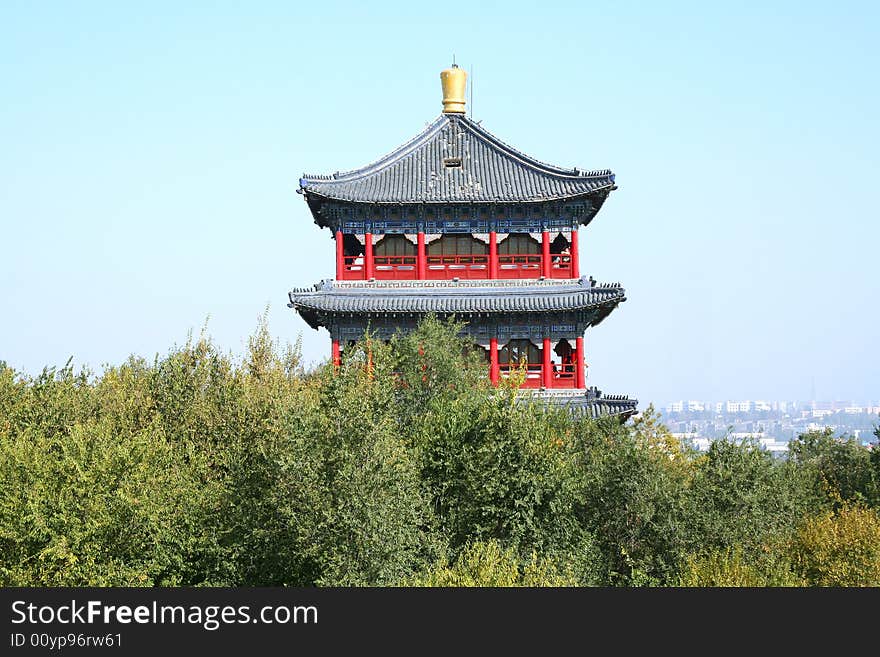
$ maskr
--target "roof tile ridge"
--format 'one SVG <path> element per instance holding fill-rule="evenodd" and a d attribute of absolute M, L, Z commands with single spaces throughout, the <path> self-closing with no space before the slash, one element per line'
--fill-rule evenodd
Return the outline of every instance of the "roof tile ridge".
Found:
<path fill-rule="evenodd" d="M 591 178 L 612 177 L 612 182 L 615 174 L 609 169 L 598 169 L 586 171 L 581 171 L 576 167 L 568 169 L 544 162 L 517 149 L 499 138 L 477 123 L 466 117 L 457 117 L 457 120 L 461 121 L 465 127 L 478 136 L 485 139 L 511 156 L 525 164 L 546 173 L 569 179 L 583 180 Z"/>
<path fill-rule="evenodd" d="M 399 160 L 427 141 L 443 128 L 449 121 L 449 115 L 441 114 L 430 125 L 410 139 L 367 165 L 344 172 L 337 172 L 333 174 L 303 174 L 300 180 L 300 185 L 303 186 L 303 181 L 314 181 L 318 182 L 335 181 L 343 182 L 368 175 L 385 166 Z"/>

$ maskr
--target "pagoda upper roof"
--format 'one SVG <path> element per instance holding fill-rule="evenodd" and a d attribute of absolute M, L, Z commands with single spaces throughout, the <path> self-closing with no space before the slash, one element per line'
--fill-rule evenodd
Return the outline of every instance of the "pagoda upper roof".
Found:
<path fill-rule="evenodd" d="M 399 282 L 363 282 L 356 284 L 325 280 L 311 288 L 291 290 L 289 306 L 297 310 L 310 326 L 317 329 L 321 324 L 320 316 L 339 314 L 455 314 L 459 315 L 480 314 L 536 313 L 596 310 L 595 324 L 600 321 L 625 299 L 625 289 L 619 284 L 591 286 L 586 278 L 562 282 L 538 281 L 492 281 L 492 285 L 482 281 L 420 281 L 416 284 L 403 285 Z"/>
<path fill-rule="evenodd" d="M 357 203 L 499 203 L 557 201 L 598 194 L 605 196 L 615 188 L 615 175 L 609 170 L 584 171 L 557 167 L 541 162 L 512 148 L 464 115 L 443 113 L 418 135 L 379 160 L 356 170 L 328 175 L 303 175 L 298 192 L 311 196 Z"/>

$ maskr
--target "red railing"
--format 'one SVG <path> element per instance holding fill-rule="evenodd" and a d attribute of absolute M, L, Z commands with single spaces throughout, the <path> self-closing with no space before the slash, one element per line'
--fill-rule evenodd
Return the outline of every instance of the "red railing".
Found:
<path fill-rule="evenodd" d="M 499 363 L 499 372 L 501 376 L 508 376 L 512 373 L 524 368 L 526 373 L 526 378 L 520 388 L 539 388 L 543 386 L 543 365 L 530 363 L 526 364 L 516 364 L 518 363 L 509 364 Z"/>
<path fill-rule="evenodd" d="M 554 371 L 550 387 L 562 389 L 576 387 L 575 364 L 566 364 L 558 365 L 554 364 Z"/>
<path fill-rule="evenodd" d="M 507 376 L 523 367 L 526 373 L 526 378 L 521 388 L 539 388 L 544 387 L 542 364 L 506 364 L 500 363 L 498 367 L 500 376 Z M 572 364 L 561 365 L 554 363 L 549 385 L 550 389 L 576 389 L 576 380 L 575 371 L 576 365 Z"/>
<path fill-rule="evenodd" d="M 363 280 L 365 277 L 365 262 L 363 254 L 356 256 L 343 256 L 343 265 L 342 280 Z"/>
<path fill-rule="evenodd" d="M 413 255 L 399 256 L 383 256 L 374 256 L 374 269 L 373 276 L 378 280 L 413 280 L 417 278 L 417 256 Z"/>
<path fill-rule="evenodd" d="M 447 280 L 457 277 L 461 279 L 490 279 L 490 255 L 430 255 L 426 258 L 425 271 L 425 278 L 431 280 Z M 535 279 L 542 276 L 543 255 L 539 254 L 499 254 L 497 258 L 497 278 L 502 279 Z M 418 276 L 418 260 L 416 255 L 394 256 L 374 256 L 373 277 L 379 280 L 416 280 Z M 365 255 L 356 256 L 343 256 L 342 280 L 365 280 Z M 572 274 L 571 256 L 567 254 L 551 254 L 550 278 L 557 279 L 571 278 Z"/>
<path fill-rule="evenodd" d="M 457 277 L 463 279 L 489 279 L 489 255 L 427 255 L 426 260 L 426 278 L 432 280 L 445 280 Z"/>
<path fill-rule="evenodd" d="M 505 279 L 539 278 L 541 275 L 543 255 L 537 254 L 498 254 L 498 279 Z"/>
<path fill-rule="evenodd" d="M 572 269 L 571 256 L 568 254 L 551 254 L 550 277 L 554 279 L 559 278 L 572 278 Z"/>

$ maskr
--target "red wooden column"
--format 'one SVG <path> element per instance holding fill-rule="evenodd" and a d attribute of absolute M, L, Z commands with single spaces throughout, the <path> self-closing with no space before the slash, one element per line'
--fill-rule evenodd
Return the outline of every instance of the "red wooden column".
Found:
<path fill-rule="evenodd" d="M 374 277 L 373 266 L 374 268 L 374 258 L 373 260 L 374 253 L 373 248 L 372 233 L 365 233 L 365 259 L 364 277 L 366 281 Z"/>
<path fill-rule="evenodd" d="M 545 337 L 543 340 L 542 353 L 542 383 L 545 388 L 549 388 L 553 387 L 553 374 L 551 360 L 551 342 L 549 337 Z"/>
<path fill-rule="evenodd" d="M 426 278 L 426 259 L 425 236 L 424 232 L 420 231 L 417 234 L 417 260 L 416 275 L 417 279 L 422 280 Z"/>
<path fill-rule="evenodd" d="M 497 235 L 495 231 L 489 231 L 489 279 L 498 279 L 498 260 L 497 239 Z"/>
<path fill-rule="evenodd" d="M 344 241 L 342 231 L 336 231 L 335 235 L 336 261 L 336 279 L 341 281 L 344 277 Z"/>
<path fill-rule="evenodd" d="M 498 343 L 497 338 L 490 338 L 490 380 L 493 385 L 497 385 L 499 381 Z"/>
<path fill-rule="evenodd" d="M 575 226 L 571 233 L 571 243 L 570 247 L 571 261 L 571 266 L 572 278 L 580 278 L 579 267 L 579 260 L 578 237 L 578 230 Z"/>
<path fill-rule="evenodd" d="M 542 231 L 542 258 L 541 275 L 546 278 L 550 278 L 551 274 L 550 249 L 550 245 L 549 232 L 545 230 L 546 231 Z"/>
<path fill-rule="evenodd" d="M 584 341 L 583 337 L 576 337 L 576 387 L 582 389 L 586 387 L 585 382 L 585 368 L 584 345 Z"/>
<path fill-rule="evenodd" d="M 332 360 L 335 367 L 340 367 L 341 363 L 340 344 L 338 339 L 332 339 Z"/>

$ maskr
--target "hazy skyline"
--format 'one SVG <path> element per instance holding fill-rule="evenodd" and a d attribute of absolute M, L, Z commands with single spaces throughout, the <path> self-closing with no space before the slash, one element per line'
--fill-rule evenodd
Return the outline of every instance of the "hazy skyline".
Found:
<path fill-rule="evenodd" d="M 266 306 L 272 334 L 283 342 L 302 338 L 305 361 L 315 364 L 329 355 L 329 334 L 312 330 L 287 306 L 287 291 L 333 277 L 334 251 L 329 231 L 316 227 L 297 188 L 300 176 L 352 169 L 373 161 L 415 135 L 441 112 L 439 72 L 455 59 L 473 78 L 472 117 L 502 140 L 540 160 L 562 166 L 614 170 L 619 186 L 581 237 L 581 272 L 626 287 L 628 300 L 586 336 L 589 385 L 660 405 L 679 399 L 880 399 L 878 220 L 880 12 L 874 3 L 748 3 L 724 8 L 693 4 L 476 3 L 468 6 L 347 3 L 156 4 L 139 7 L 102 3 L 4 3 L 0 10 L 0 222 L 2 229 L 0 359 L 29 373 L 68 361 L 98 369 L 134 354 L 153 359 L 204 326 L 222 348 L 240 355 Z"/>

